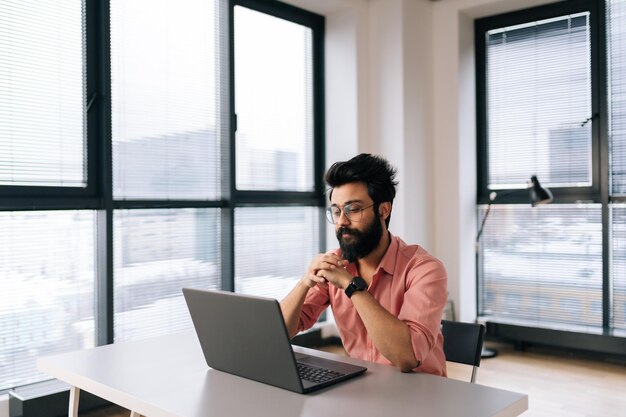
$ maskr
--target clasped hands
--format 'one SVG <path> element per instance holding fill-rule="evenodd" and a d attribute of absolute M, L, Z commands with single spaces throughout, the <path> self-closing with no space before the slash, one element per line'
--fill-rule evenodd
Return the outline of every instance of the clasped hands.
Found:
<path fill-rule="evenodd" d="M 326 288 L 329 283 L 341 289 L 345 289 L 349 284 L 353 278 L 352 276 L 345 268 L 349 263 L 335 254 L 331 253 L 327 254 L 321 254 L 312 260 L 305 275 L 300 281 L 309 288 L 313 288 L 317 284 Z"/>

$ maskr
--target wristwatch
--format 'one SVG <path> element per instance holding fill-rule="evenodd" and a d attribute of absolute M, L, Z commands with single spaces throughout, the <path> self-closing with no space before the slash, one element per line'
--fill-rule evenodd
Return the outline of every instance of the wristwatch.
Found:
<path fill-rule="evenodd" d="M 349 298 L 357 291 L 363 291 L 367 290 L 367 284 L 365 280 L 361 277 L 358 276 L 353 278 L 349 285 L 346 287 L 345 292 L 346 296 Z"/>

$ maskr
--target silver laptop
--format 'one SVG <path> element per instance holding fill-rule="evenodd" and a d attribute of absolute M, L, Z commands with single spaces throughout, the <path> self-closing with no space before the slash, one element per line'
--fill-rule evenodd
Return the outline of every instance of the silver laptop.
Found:
<path fill-rule="evenodd" d="M 279 303 L 274 299 L 243 295 L 229 292 L 203 290 L 184 288 L 183 292 L 201 346 L 207 363 L 212 368 L 299 393 L 307 393 L 336 383 L 361 374 L 366 371 L 364 367 L 293 352 L 280 308 Z"/>

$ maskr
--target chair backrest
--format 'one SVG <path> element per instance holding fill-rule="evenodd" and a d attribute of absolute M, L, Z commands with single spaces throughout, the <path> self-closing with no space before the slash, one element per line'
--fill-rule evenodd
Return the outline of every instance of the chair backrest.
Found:
<path fill-rule="evenodd" d="M 481 324 L 457 322 L 454 321 L 442 320 L 442 332 L 444 339 L 444 351 L 447 361 L 470 365 L 473 367 L 471 381 L 474 384 L 477 370 L 480 365 L 481 355 L 485 330 L 485 326 Z"/>

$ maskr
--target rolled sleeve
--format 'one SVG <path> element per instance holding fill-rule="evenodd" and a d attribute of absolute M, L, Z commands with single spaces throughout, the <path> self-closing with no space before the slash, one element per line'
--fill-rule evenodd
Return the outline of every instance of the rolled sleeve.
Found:
<path fill-rule="evenodd" d="M 298 332 L 309 329 L 311 327 L 315 324 L 321 313 L 329 306 L 329 295 L 328 288 L 324 288 L 318 285 L 309 290 L 304 302 L 300 316 L 298 326 Z"/>
<path fill-rule="evenodd" d="M 428 360 L 430 366 L 443 361 L 445 366 L 445 357 L 439 358 L 429 358 L 429 356 L 436 346 L 443 343 L 440 333 L 440 328 L 443 310 L 445 306 L 447 295 L 447 273 L 442 263 L 435 258 L 431 257 L 413 266 L 408 274 L 406 283 L 408 288 L 404 296 L 404 301 L 398 317 L 409 327 L 412 346 L 416 358 L 423 367 Z M 426 369 L 416 368 L 416 370 L 428 371 Z M 441 345 L 437 352 L 443 350 Z"/>

